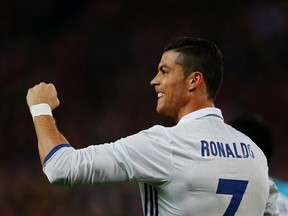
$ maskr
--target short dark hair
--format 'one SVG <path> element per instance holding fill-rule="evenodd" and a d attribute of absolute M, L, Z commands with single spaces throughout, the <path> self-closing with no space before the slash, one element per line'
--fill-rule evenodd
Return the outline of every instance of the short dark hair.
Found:
<path fill-rule="evenodd" d="M 189 76 L 192 72 L 198 71 L 202 73 L 207 88 L 208 98 L 214 101 L 221 86 L 223 79 L 223 66 L 224 66 L 222 54 L 215 44 L 208 40 L 199 38 L 181 37 L 176 37 L 169 41 L 165 46 L 163 51 L 175 50 L 175 51 L 180 53 L 177 63 L 182 67 L 183 71 L 185 77 Z"/>
<path fill-rule="evenodd" d="M 244 116 L 239 116 L 231 121 L 230 124 L 233 127 L 243 133 L 249 137 L 258 145 L 265 155 L 269 164 L 270 161 L 273 153 L 274 147 L 272 130 L 271 129 L 261 116 L 250 116 L 242 115 Z"/>

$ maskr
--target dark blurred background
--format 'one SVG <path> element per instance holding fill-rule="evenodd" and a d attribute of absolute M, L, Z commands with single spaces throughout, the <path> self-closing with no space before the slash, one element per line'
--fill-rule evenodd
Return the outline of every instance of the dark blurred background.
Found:
<path fill-rule="evenodd" d="M 270 169 L 270 174 L 283 180 L 288 180 L 288 113 L 288 2 L 271 0 L 202 1 L 150 0 L 146 1 L 88 0 L 77 1 L 69 0 L 1 0 L 0 5 L 0 89 L 0 139 L 1 143 L 0 160 L 0 215 L 8 216 L 45 215 L 54 216 L 73 215 L 120 216 L 134 216 L 142 213 L 138 188 L 136 184 L 67 188 L 52 186 L 43 174 L 37 151 L 37 142 L 31 117 L 26 102 L 26 94 L 28 89 L 41 81 L 55 83 L 62 104 L 54 113 L 58 126 L 74 147 L 78 148 L 93 144 L 110 142 L 156 124 L 169 126 L 175 124 L 171 119 L 158 115 L 155 110 L 156 95 L 149 83 L 156 73 L 164 43 L 173 36 L 190 36 L 206 38 L 216 43 L 224 55 L 225 61 L 225 80 L 215 105 L 222 109 L 226 122 L 243 113 L 261 115 L 271 125 L 274 135 L 275 150 Z"/>

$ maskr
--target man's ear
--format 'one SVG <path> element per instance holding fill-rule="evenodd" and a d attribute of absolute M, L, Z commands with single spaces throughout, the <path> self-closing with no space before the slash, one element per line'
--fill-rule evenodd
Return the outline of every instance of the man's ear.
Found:
<path fill-rule="evenodd" d="M 201 72 L 195 71 L 197 72 L 193 72 L 189 77 L 189 91 L 192 91 L 198 87 L 203 81 L 203 74 Z"/>

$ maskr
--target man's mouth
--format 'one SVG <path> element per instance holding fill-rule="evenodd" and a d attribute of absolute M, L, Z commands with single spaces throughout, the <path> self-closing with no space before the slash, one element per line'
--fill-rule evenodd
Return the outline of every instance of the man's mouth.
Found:
<path fill-rule="evenodd" d="M 158 92 L 157 95 L 158 98 L 162 98 L 164 95 L 164 93 L 162 92 Z"/>

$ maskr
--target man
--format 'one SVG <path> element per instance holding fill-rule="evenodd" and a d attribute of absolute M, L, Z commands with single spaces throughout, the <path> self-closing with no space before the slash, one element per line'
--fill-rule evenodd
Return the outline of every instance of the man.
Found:
<path fill-rule="evenodd" d="M 277 209 L 275 205 L 277 191 L 271 186 L 269 192 L 269 186 L 267 160 L 261 150 L 247 137 L 225 124 L 220 110 L 214 107 L 214 102 L 223 79 L 223 63 L 222 54 L 212 42 L 202 39 L 182 37 L 174 39 L 166 45 L 158 69 L 158 73 L 151 82 L 157 94 L 157 112 L 174 118 L 177 124 L 172 127 L 165 127 L 157 125 L 133 135 L 119 140 L 113 143 L 93 146 L 77 150 L 73 148 L 59 131 L 52 116 L 52 110 L 59 106 L 56 89 L 52 84 L 41 83 L 28 91 L 27 102 L 33 117 L 38 140 L 39 152 L 44 171 L 50 181 L 55 184 L 68 185 L 96 184 L 133 181 L 139 183 L 144 215 L 158 215 L 165 216 L 180 215 L 212 215 L 241 215 L 245 216 L 268 215 L 277 215 Z"/>
<path fill-rule="evenodd" d="M 273 154 L 274 148 L 273 136 L 272 131 L 268 124 L 264 120 L 261 116 L 239 116 L 230 122 L 231 126 L 242 132 L 248 136 L 260 147 L 267 158 L 268 164 L 270 163 Z M 277 187 L 279 192 L 277 202 L 279 209 L 279 216 L 288 216 L 288 182 L 281 180 L 275 178 L 270 176 L 271 179 L 273 180 Z"/>

